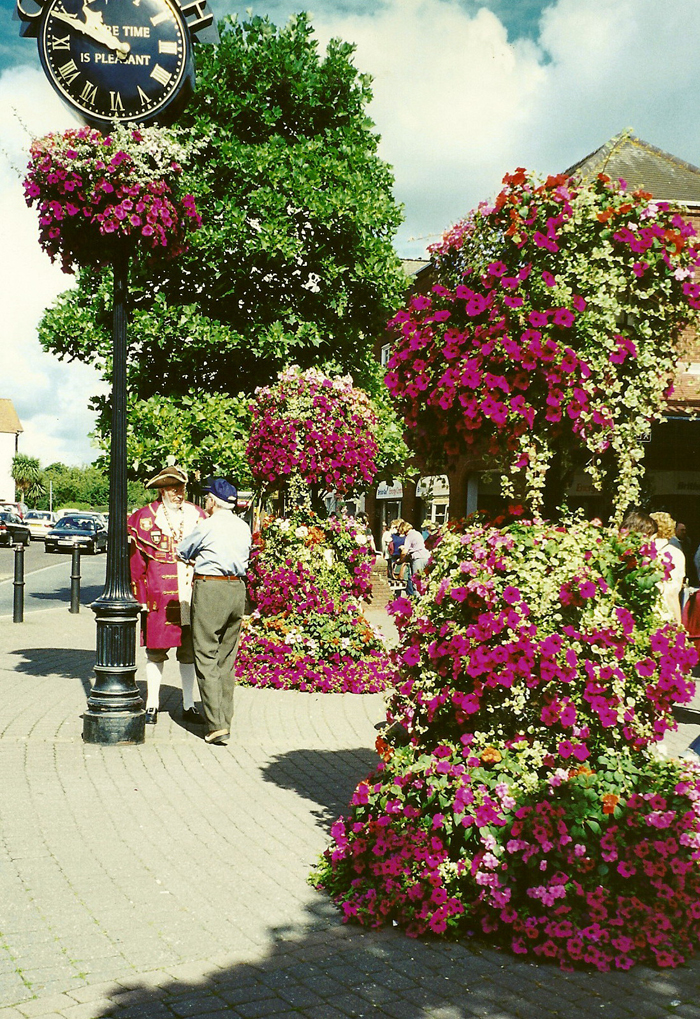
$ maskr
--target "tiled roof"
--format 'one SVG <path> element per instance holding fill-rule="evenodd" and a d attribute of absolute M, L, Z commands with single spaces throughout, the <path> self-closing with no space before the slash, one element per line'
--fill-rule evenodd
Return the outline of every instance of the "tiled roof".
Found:
<path fill-rule="evenodd" d="M 21 433 L 23 429 L 15 409 L 11 400 L 0 398 L 0 433 Z"/>
<path fill-rule="evenodd" d="M 430 264 L 429 260 L 423 259 L 416 259 L 402 258 L 401 260 L 403 269 L 405 273 L 409 278 L 414 276 L 423 269 Z"/>
<path fill-rule="evenodd" d="M 656 199 L 679 202 L 686 204 L 700 204 L 700 169 L 636 137 L 628 131 L 624 131 L 565 171 L 569 175 L 573 175 L 588 181 L 602 171 L 614 179 L 623 179 L 630 190 L 642 188 L 650 192 Z"/>

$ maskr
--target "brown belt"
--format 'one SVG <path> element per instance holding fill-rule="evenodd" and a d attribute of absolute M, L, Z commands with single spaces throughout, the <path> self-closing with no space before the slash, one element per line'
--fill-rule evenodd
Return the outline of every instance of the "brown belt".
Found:
<path fill-rule="evenodd" d="M 194 580 L 211 581 L 217 581 L 238 582 L 245 583 L 246 579 L 246 576 L 222 575 L 205 575 L 196 573 L 192 576 Z"/>

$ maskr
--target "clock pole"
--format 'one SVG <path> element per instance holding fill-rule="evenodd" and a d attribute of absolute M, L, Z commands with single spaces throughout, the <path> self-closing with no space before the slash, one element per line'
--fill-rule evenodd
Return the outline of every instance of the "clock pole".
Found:
<path fill-rule="evenodd" d="M 88 699 L 83 728 L 84 742 L 100 744 L 136 744 L 144 742 L 145 726 L 144 706 L 135 682 L 136 666 L 136 630 L 140 606 L 131 593 L 127 523 L 127 387 L 126 368 L 127 332 L 128 255 L 124 251 L 113 259 L 113 358 L 112 419 L 110 453 L 109 528 L 105 587 L 101 595 L 91 606 L 96 616 L 96 680 Z"/>

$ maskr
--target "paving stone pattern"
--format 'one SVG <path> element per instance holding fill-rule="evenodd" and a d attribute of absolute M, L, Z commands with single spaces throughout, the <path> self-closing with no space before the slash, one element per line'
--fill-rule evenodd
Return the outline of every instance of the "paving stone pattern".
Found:
<path fill-rule="evenodd" d="M 384 712 L 382 695 L 320 695 L 238 688 L 233 738 L 228 748 L 206 746 L 198 733 L 181 722 L 176 666 L 167 664 L 160 719 L 141 747 L 98 747 L 81 743 L 81 717 L 94 663 L 94 621 L 90 612 L 74 616 L 61 609 L 33 613 L 23 625 L 0 619 L 0 1019 L 157 1019 L 161 1017 L 345 1019 L 354 1016 L 418 1019 L 547 1019 L 552 1016 L 651 1019 L 672 1015 L 700 1019 L 700 960 L 672 973 L 640 969 L 618 974 L 563 974 L 548 965 L 529 964 L 483 944 L 406 939 L 397 929 L 369 932 L 342 925 L 335 909 L 307 883 L 310 867 L 327 843 L 329 826 L 346 805 L 353 788 L 377 760 L 371 748 Z M 676 753 L 700 734 L 700 727 L 685 725 L 668 746 Z M 373 618 L 395 640 L 390 623 L 374 607 Z"/>

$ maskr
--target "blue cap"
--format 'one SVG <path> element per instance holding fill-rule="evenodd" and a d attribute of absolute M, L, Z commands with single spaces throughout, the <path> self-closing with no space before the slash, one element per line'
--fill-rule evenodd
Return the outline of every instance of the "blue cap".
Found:
<path fill-rule="evenodd" d="M 212 494 L 216 498 L 234 508 L 237 506 L 237 489 L 225 479 L 221 478 L 212 478 L 207 480 L 203 486 L 203 492 Z"/>

